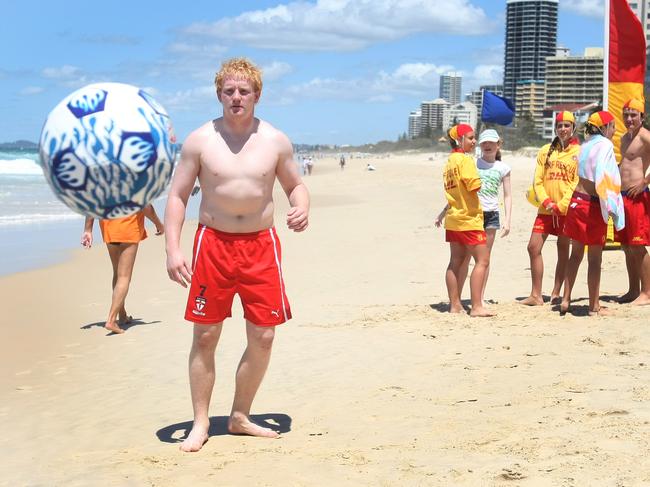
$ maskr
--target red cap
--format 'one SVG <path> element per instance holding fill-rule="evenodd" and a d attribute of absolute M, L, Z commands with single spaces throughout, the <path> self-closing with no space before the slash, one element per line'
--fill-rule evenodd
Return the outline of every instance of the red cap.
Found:
<path fill-rule="evenodd" d="M 590 116 L 587 122 L 597 127 L 602 127 L 608 124 L 614 120 L 614 117 L 607 111 L 601 111 L 593 113 Z"/>

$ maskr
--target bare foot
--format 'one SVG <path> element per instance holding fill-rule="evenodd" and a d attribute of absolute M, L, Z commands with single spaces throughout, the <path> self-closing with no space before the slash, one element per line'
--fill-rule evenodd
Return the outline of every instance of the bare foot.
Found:
<path fill-rule="evenodd" d="M 561 304 L 562 300 L 563 299 L 559 296 L 555 295 L 551 295 L 550 300 L 551 305 L 556 305 Z"/>
<path fill-rule="evenodd" d="M 458 306 L 450 306 L 449 312 L 452 313 L 456 313 L 456 314 L 465 312 L 464 311 L 464 309 L 462 306 L 456 307 Z"/>
<path fill-rule="evenodd" d="M 260 426 L 250 421 L 250 419 L 244 415 L 238 415 L 231 416 L 228 422 L 228 431 L 232 434 L 245 435 L 270 438 L 277 438 L 281 435 L 272 429 Z"/>
<path fill-rule="evenodd" d="M 180 450 L 186 452 L 196 452 L 200 450 L 204 444 L 208 441 L 208 437 L 209 423 L 205 426 L 201 425 L 194 425 L 192 429 L 187 438 L 183 441 L 179 447 Z"/>
<path fill-rule="evenodd" d="M 489 317 L 496 316 L 496 312 L 494 312 L 484 307 L 477 307 L 471 309 L 470 314 L 471 317 Z"/>
<path fill-rule="evenodd" d="M 536 297 L 531 295 L 531 296 L 520 301 L 519 300 L 519 304 L 525 305 L 528 306 L 540 306 L 544 304 L 543 299 L 542 297 Z"/>
<path fill-rule="evenodd" d="M 122 325 L 128 325 L 132 323 L 133 319 L 133 317 L 129 315 L 125 315 L 125 317 L 121 317 L 120 315 L 119 322 Z"/>
<path fill-rule="evenodd" d="M 109 323 L 107 322 L 104 327 L 107 330 L 116 334 L 122 334 L 126 331 L 124 329 L 120 328 L 118 324 L 114 322 L 113 323 Z"/>
<path fill-rule="evenodd" d="M 606 307 L 605 306 L 601 306 L 596 310 L 589 310 L 589 316 L 607 316 L 612 314 L 610 310 Z"/>
<path fill-rule="evenodd" d="M 560 315 L 565 315 L 570 309 L 570 301 L 566 301 L 562 300 L 560 304 Z"/>
<path fill-rule="evenodd" d="M 639 306 L 650 305 L 650 297 L 648 294 L 644 293 L 640 293 L 638 297 L 632 301 L 631 302 L 630 304 L 637 306 Z"/>
<path fill-rule="evenodd" d="M 631 303 L 641 296 L 638 292 L 636 292 L 628 291 L 627 293 L 621 296 L 617 299 L 618 302 L 622 304 L 629 303 Z"/>

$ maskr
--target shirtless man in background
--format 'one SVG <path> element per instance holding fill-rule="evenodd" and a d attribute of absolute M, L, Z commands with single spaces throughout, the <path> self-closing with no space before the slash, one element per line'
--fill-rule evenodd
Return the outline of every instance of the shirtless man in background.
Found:
<path fill-rule="evenodd" d="M 251 405 L 268 366 L 276 326 L 291 318 L 280 266 L 281 251 L 273 222 L 274 206 L 272 192 L 276 177 L 291 203 L 286 219 L 288 229 L 301 233 L 308 226 L 309 194 L 298 173 L 291 143 L 285 134 L 254 116 L 254 108 L 261 95 L 262 83 L 260 70 L 247 59 L 238 58 L 225 61 L 215 79 L 217 97 L 223 106 L 223 117 L 208 122 L 191 133 L 184 142 L 181 155 L 169 193 L 165 215 L 167 268 L 170 279 L 185 287 L 191 283 L 184 319 L 194 323 L 193 341 L 189 359 L 189 377 L 194 416 L 193 428 L 180 447 L 182 451 L 198 451 L 208 439 L 209 422 L 208 409 L 215 378 L 214 354 L 225 318 L 231 316 L 230 310 L 235 292 L 241 297 L 246 322 L 247 346 L 236 372 L 236 389 L 227 428 L 231 433 L 275 438 L 278 432 L 253 423 L 250 418 Z M 198 177 L 202 196 L 199 211 L 199 226 L 195 238 L 191 268 L 180 249 L 180 239 L 188 198 Z"/>
<path fill-rule="evenodd" d="M 630 290 L 619 299 L 621 303 L 630 303 L 636 305 L 650 305 L 650 257 L 645 246 L 650 245 L 650 193 L 648 189 L 650 177 L 646 176 L 650 162 L 650 132 L 642 126 L 645 105 L 639 100 L 631 99 L 623 106 L 623 120 L 628 132 L 621 138 L 621 150 L 622 158 L 619 168 L 621 176 L 621 186 L 625 208 L 626 227 L 615 235 L 615 240 L 621 242 L 625 253 Z"/>

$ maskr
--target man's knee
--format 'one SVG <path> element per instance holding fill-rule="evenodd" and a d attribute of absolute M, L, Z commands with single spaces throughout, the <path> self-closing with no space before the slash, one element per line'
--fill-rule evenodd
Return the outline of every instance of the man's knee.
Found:
<path fill-rule="evenodd" d="M 251 335 L 251 343 L 258 348 L 266 350 L 271 350 L 275 335 L 275 327 L 260 327 Z"/>
<path fill-rule="evenodd" d="M 194 347 L 201 349 L 210 349 L 215 348 L 218 341 L 220 335 L 220 331 L 219 327 L 215 326 L 203 326 L 195 325 L 194 340 Z"/>

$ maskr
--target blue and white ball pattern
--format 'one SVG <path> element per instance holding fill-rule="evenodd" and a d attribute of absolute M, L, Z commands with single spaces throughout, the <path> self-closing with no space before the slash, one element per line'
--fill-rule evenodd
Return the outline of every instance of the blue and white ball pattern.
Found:
<path fill-rule="evenodd" d="M 57 197 L 72 210 L 87 216 L 102 219 L 119 218 L 139 211 L 165 191 L 172 176 L 176 152 L 176 142 L 169 116 L 162 106 L 143 90 L 131 85 L 119 83 L 97 83 L 79 89 L 62 100 L 47 116 L 40 138 L 40 162 L 47 180 Z"/>

